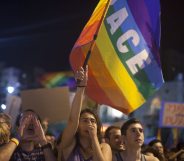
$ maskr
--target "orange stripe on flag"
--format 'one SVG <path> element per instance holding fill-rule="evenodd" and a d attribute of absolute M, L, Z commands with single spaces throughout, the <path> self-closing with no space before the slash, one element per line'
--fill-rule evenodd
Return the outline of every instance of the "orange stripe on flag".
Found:
<path fill-rule="evenodd" d="M 108 69 L 106 67 L 99 51 L 96 45 L 95 45 L 93 49 L 93 53 L 90 58 L 89 61 L 89 72 L 90 70 L 93 74 L 93 76 L 90 76 L 89 74 L 89 85 L 88 90 L 91 91 L 87 94 L 93 96 L 94 94 L 96 100 L 100 103 L 102 102 L 103 95 L 99 96 L 96 95 L 96 92 L 94 92 L 94 88 L 104 89 L 103 90 L 104 92 L 108 98 L 112 102 L 111 106 L 116 107 L 121 111 L 125 112 L 127 113 L 134 109 L 130 109 L 130 105 L 125 98 L 124 95 L 115 82 L 110 74 Z M 91 83 L 92 82 L 94 82 L 90 79 L 93 77 L 98 78 L 98 80 L 96 80 L 98 83 L 100 87 L 100 88 Z M 99 70 L 100 68 L 100 71 L 104 71 L 103 72 L 99 72 Z M 90 69 L 92 68 L 93 70 L 91 71 Z M 122 108 L 123 106 L 123 110 Z M 84 50 L 83 51 L 84 53 Z"/>

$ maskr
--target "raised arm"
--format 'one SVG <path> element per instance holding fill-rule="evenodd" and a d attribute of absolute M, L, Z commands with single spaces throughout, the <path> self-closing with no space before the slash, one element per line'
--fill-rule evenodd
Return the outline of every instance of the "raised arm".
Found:
<path fill-rule="evenodd" d="M 112 161 L 112 152 L 110 146 L 106 143 L 99 144 L 98 138 L 96 136 L 96 139 L 95 137 L 93 141 L 92 139 L 92 146 L 94 151 L 93 154 L 94 154 L 93 157 L 94 159 L 92 160 L 99 161 Z"/>
<path fill-rule="evenodd" d="M 180 150 L 176 152 L 172 155 L 171 154 L 168 158 L 170 159 L 168 160 L 173 160 L 177 158 L 179 154 L 180 155 L 182 153 L 184 153 L 184 149 L 180 149 Z"/>
<path fill-rule="evenodd" d="M 79 122 L 79 118 L 82 106 L 82 104 L 85 88 L 87 84 L 88 73 L 88 69 L 85 70 L 81 67 L 75 74 L 75 78 L 77 81 L 77 90 L 75 96 L 73 100 L 71 109 L 69 117 L 66 128 L 65 128 L 62 136 L 61 147 L 62 153 L 65 159 L 68 158 L 74 147 L 76 142 L 75 138 L 75 134 L 76 134 Z"/>
<path fill-rule="evenodd" d="M 35 139 L 36 143 L 39 143 L 41 146 L 43 150 L 44 158 L 45 156 L 45 161 L 55 161 L 57 160 L 52 150 L 52 148 L 50 144 L 48 143 L 46 138 L 45 135 L 44 131 L 40 122 L 34 115 L 33 118 L 34 119 L 32 119 L 35 130 L 35 136 L 36 134 Z"/>
<path fill-rule="evenodd" d="M 16 138 L 11 138 L 10 140 L 10 127 L 7 122 L 3 120 L 5 122 L 2 122 L 2 118 L 0 118 L 1 119 L 0 126 L 0 161 L 9 161 L 14 151 L 18 145 L 19 144 L 19 140 Z"/>
<path fill-rule="evenodd" d="M 4 145 L 0 147 L 0 161 L 9 161 L 13 153 L 17 146 L 13 141 L 11 141 L 9 142 Z"/>

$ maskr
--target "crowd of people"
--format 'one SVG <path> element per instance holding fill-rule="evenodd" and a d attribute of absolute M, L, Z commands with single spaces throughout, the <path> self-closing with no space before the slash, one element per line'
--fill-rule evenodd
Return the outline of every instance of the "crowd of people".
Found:
<path fill-rule="evenodd" d="M 85 69 L 81 67 L 75 74 L 75 78 L 77 81 L 77 87 L 75 96 L 73 100 L 69 118 L 66 126 L 57 140 L 53 137 L 47 134 L 47 126 L 34 111 L 30 109 L 21 112 L 17 118 L 16 125 L 16 129 L 12 129 L 11 123 L 11 119 L 6 113 L 0 113 L 0 161 L 74 161 L 159 161 L 184 161 L 184 145 L 180 144 L 174 149 L 166 149 L 160 140 L 156 139 L 151 141 L 148 145 L 144 145 L 144 131 L 142 123 L 137 118 L 131 118 L 124 123 L 121 127 L 115 126 L 109 126 L 106 130 L 104 134 L 102 134 L 100 120 L 96 112 L 87 108 L 82 110 L 82 105 L 88 78 L 88 68 L 86 67 Z"/>

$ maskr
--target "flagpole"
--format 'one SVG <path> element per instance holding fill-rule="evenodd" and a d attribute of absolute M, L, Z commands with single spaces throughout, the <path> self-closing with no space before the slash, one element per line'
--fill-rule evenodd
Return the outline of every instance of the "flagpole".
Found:
<path fill-rule="evenodd" d="M 93 37 L 93 39 L 91 43 L 90 47 L 87 53 L 85 60 L 83 64 L 83 68 L 85 69 L 91 54 L 91 52 L 94 46 L 95 42 L 95 41 L 97 38 L 98 33 L 101 26 L 102 22 L 104 19 L 106 13 L 109 5 L 110 5 L 110 1 L 112 0 L 108 0 L 108 1 L 105 7 L 104 11 L 102 15 L 102 17 L 97 28 L 96 32 Z"/>

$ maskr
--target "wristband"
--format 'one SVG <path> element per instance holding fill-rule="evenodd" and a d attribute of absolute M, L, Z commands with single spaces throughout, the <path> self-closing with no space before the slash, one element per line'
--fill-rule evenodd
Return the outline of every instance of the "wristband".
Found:
<path fill-rule="evenodd" d="M 17 139 L 20 143 L 21 138 L 19 134 L 17 132 L 13 134 L 12 137 L 13 138 Z"/>
<path fill-rule="evenodd" d="M 17 147 L 19 144 L 19 140 L 15 138 L 11 138 L 10 141 L 16 144 Z"/>
<path fill-rule="evenodd" d="M 80 87 L 78 88 L 83 87 L 87 87 L 84 85 L 77 85 L 77 87 Z"/>

